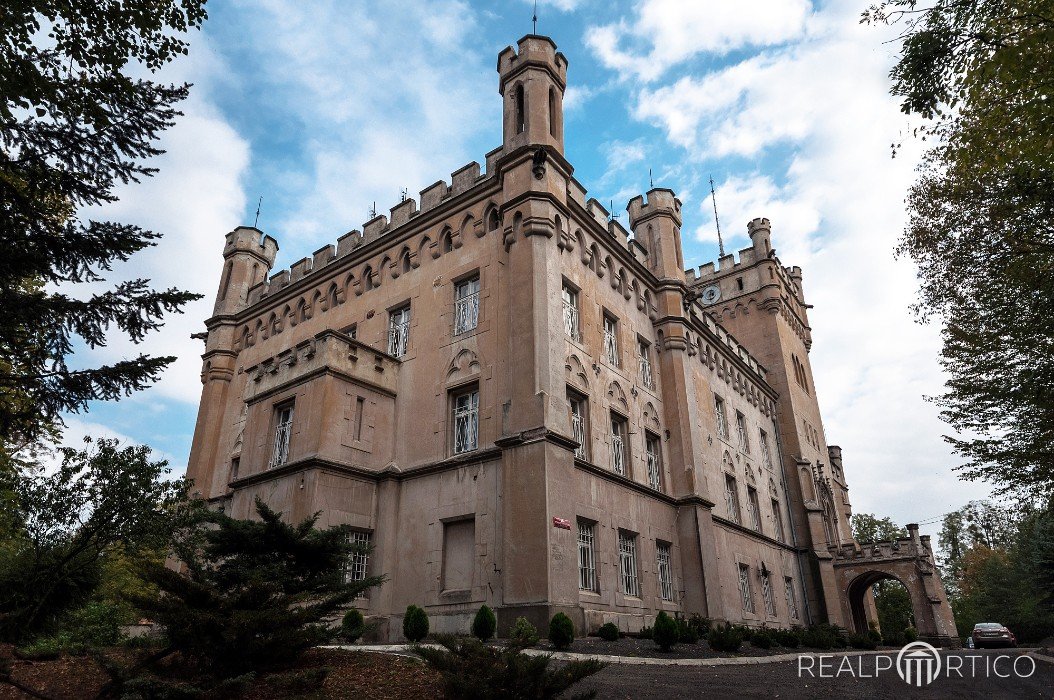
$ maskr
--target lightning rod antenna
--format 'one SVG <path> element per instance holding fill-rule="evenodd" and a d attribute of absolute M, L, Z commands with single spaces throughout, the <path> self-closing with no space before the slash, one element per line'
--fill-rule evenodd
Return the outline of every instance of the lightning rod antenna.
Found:
<path fill-rule="evenodd" d="M 535 0 L 534 5 L 534 10 L 532 18 L 533 27 L 532 34 L 537 34 L 537 0 Z"/>
<path fill-rule="evenodd" d="M 254 221 L 254 228 L 258 228 L 258 222 L 263 198 L 262 195 L 259 199 Z"/>
<path fill-rule="evenodd" d="M 717 231 L 719 246 L 719 253 L 720 257 L 725 257 L 725 252 L 722 235 L 721 234 L 717 208 L 716 201 L 716 194 L 712 174 L 709 179 L 711 187 L 711 193 L 715 217 L 715 223 Z"/>

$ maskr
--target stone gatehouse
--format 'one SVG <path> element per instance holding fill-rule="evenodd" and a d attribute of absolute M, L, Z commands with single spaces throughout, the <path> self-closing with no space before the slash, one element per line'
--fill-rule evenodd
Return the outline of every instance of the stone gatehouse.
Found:
<path fill-rule="evenodd" d="M 390 580 L 357 603 L 389 639 L 399 639 L 402 613 L 411 602 L 425 607 L 436 631 L 462 631 L 483 602 L 497 611 L 500 631 L 524 615 L 541 628 L 558 610 L 570 614 L 581 634 L 610 621 L 631 632 L 651 623 L 658 611 L 692 613 L 749 625 L 787 626 L 827 620 L 851 627 L 854 613 L 874 615 L 870 599 L 851 604 L 837 569 L 852 541 L 848 492 L 839 448 L 828 445 L 812 379 L 810 330 L 800 268 L 781 264 L 767 218 L 747 224 L 753 246 L 697 270 L 683 270 L 680 202 L 669 189 L 657 188 L 628 202 L 628 231 L 576 179 L 564 153 L 563 101 L 568 63 L 550 38 L 530 34 L 498 55 L 499 90 L 503 104 L 502 146 L 426 189 L 281 271 L 272 270 L 279 244 L 256 228 L 240 227 L 226 235 L 223 269 L 213 315 L 206 322 L 202 397 L 188 470 L 198 494 L 237 517 L 251 517 L 256 496 L 294 520 L 321 510 L 320 526 L 348 525 L 373 551 L 349 563 L 348 576 L 385 573 Z M 944 622 L 923 636 L 946 641 L 955 632 Z M 928 599 L 944 591 L 936 578 Z"/>

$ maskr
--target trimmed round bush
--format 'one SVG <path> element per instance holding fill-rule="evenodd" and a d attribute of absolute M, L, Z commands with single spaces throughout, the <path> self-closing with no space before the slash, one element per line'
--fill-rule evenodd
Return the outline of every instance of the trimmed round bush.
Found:
<path fill-rule="evenodd" d="M 733 653 L 739 651 L 743 641 L 742 632 L 738 629 L 727 623 L 726 624 L 712 627 L 707 639 L 711 649 L 718 651 Z"/>
<path fill-rule="evenodd" d="M 750 640 L 751 645 L 760 649 L 770 649 L 774 644 L 773 634 L 769 630 L 763 629 L 759 630 L 754 630 Z"/>
<path fill-rule="evenodd" d="M 774 636 L 776 641 L 780 646 L 792 649 L 794 648 L 798 648 L 801 643 L 800 635 L 796 630 L 786 629 L 780 629 L 775 631 Z"/>
<path fill-rule="evenodd" d="M 676 621 L 678 629 L 678 642 L 684 644 L 696 644 L 699 640 L 699 636 L 697 628 L 683 618 L 677 617 Z"/>
<path fill-rule="evenodd" d="M 341 635 L 348 643 L 353 643 L 361 637 L 364 631 L 365 623 L 363 616 L 359 610 L 353 608 L 344 615 L 341 626 Z"/>
<path fill-rule="evenodd" d="M 510 639 L 515 646 L 524 647 L 531 647 L 537 644 L 539 640 L 539 635 L 536 627 L 529 622 L 525 617 L 519 617 L 515 622 L 510 633 Z"/>
<path fill-rule="evenodd" d="M 427 636 L 429 629 L 429 622 L 426 612 L 421 608 L 412 604 L 407 607 L 403 621 L 403 633 L 406 638 L 412 642 L 419 642 Z"/>
<path fill-rule="evenodd" d="M 611 642 L 619 639 L 620 635 L 619 629 L 614 623 L 608 622 L 601 626 L 596 634 L 603 640 Z"/>
<path fill-rule="evenodd" d="M 494 637 L 497 622 L 495 614 L 488 606 L 484 604 L 479 609 L 473 621 L 471 629 L 473 635 L 484 642 Z"/>
<path fill-rule="evenodd" d="M 677 642 L 679 638 L 679 633 L 677 621 L 672 618 L 664 611 L 660 611 L 656 617 L 653 629 L 653 638 L 657 645 L 664 651 L 669 651 Z"/>
<path fill-rule="evenodd" d="M 571 646 L 574 640 L 574 628 L 573 623 L 567 615 L 561 612 L 554 615 L 550 622 L 549 629 L 549 640 L 556 649 L 565 649 Z"/>
<path fill-rule="evenodd" d="M 914 627 L 910 626 L 905 629 L 903 633 L 903 637 L 908 644 L 919 640 L 918 630 Z"/>

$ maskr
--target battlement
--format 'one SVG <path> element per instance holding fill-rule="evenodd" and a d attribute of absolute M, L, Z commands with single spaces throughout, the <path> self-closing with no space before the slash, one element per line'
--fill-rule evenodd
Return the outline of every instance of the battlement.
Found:
<path fill-rule="evenodd" d="M 635 229 L 638 223 L 642 220 L 658 214 L 668 214 L 674 218 L 678 227 L 681 225 L 681 202 L 672 190 L 665 188 L 653 188 L 647 192 L 646 197 L 642 195 L 637 195 L 628 202 L 627 206 L 630 228 Z"/>
<path fill-rule="evenodd" d="M 767 371 L 749 352 L 738 340 L 708 315 L 703 315 L 701 319 L 710 333 L 715 337 L 764 381 Z"/>
<path fill-rule="evenodd" d="M 753 247 L 738 250 L 738 262 L 735 253 L 730 253 L 720 258 L 717 263 L 711 262 L 700 265 L 697 270 L 693 269 L 685 270 L 686 281 L 689 285 L 700 284 L 731 273 L 743 268 L 750 267 L 760 260 Z"/>
<path fill-rule="evenodd" d="M 255 227 L 241 226 L 226 234 L 225 245 L 222 253 L 225 258 L 239 251 L 250 253 L 265 260 L 269 266 L 273 264 L 279 249 L 278 242 Z"/>
<path fill-rule="evenodd" d="M 361 230 L 355 229 L 339 237 L 336 242 L 322 247 L 309 258 L 305 257 L 295 262 L 287 269 L 274 272 L 268 279 L 249 290 L 248 304 L 252 304 L 352 253 L 356 249 L 393 232 L 446 201 L 471 189 L 496 173 L 497 160 L 503 150 L 499 147 L 486 154 L 487 172 L 482 174 L 480 164 L 474 160 L 451 173 L 450 183 L 440 180 L 420 191 L 420 210 L 416 199 L 407 197 L 390 208 L 389 215 L 379 214 L 364 223 Z M 268 256 L 272 265 L 279 246 L 274 239 L 251 227 L 240 227 L 228 234 L 224 255 L 236 249 L 253 250 L 256 254 Z"/>
<path fill-rule="evenodd" d="M 753 218 L 747 225 L 748 233 L 752 238 L 757 233 L 759 233 L 763 231 L 771 233 L 771 223 L 769 219 L 763 217 Z"/>
<path fill-rule="evenodd" d="M 549 71 L 562 89 L 566 86 L 567 59 L 558 49 L 554 41 L 549 37 L 538 35 L 526 35 L 517 42 L 518 51 L 511 46 L 505 48 L 498 56 L 497 67 L 502 85 L 528 66 L 541 67 Z"/>

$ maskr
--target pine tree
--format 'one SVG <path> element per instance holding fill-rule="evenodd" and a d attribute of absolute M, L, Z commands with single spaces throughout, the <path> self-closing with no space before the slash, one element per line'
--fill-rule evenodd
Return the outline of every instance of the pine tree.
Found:
<path fill-rule="evenodd" d="M 175 552 L 182 565 L 180 571 L 162 566 L 151 566 L 146 577 L 160 588 L 162 595 L 134 601 L 147 615 L 163 626 L 172 651 L 177 651 L 201 673 L 218 681 L 251 672 L 288 667 L 308 648 L 330 641 L 340 629 L 324 621 L 359 595 L 383 582 L 383 577 L 370 577 L 356 581 L 346 581 L 345 572 L 348 557 L 364 546 L 352 543 L 345 528 L 316 529 L 317 515 L 293 526 L 283 521 L 280 515 L 257 499 L 256 510 L 260 520 L 237 520 L 219 512 L 205 512 L 199 525 L 177 535 Z"/>
<path fill-rule="evenodd" d="M 0 444 L 17 447 L 44 437 L 63 412 L 85 410 L 88 401 L 116 399 L 149 385 L 174 358 L 143 355 L 95 368 L 71 368 L 66 361 L 78 341 L 91 348 L 105 345 L 110 327 L 117 327 L 135 343 L 160 326 L 163 314 L 177 311 L 199 295 L 173 289 L 155 291 L 141 278 L 87 296 L 74 290 L 78 283 L 101 283 L 115 262 L 127 261 L 134 253 L 154 244 L 160 235 L 131 224 L 89 219 L 84 209 L 116 201 L 115 188 L 155 173 L 146 160 L 161 153 L 153 142 L 180 114 L 174 106 L 187 96 L 188 85 L 164 85 L 135 76 L 143 67 L 152 73 L 188 50 L 184 34 L 199 27 L 206 17 L 203 0 L 71 0 L 61 3 L 40 1 L 7 3 L 0 15 L 0 179 L 0 326 Z"/>

